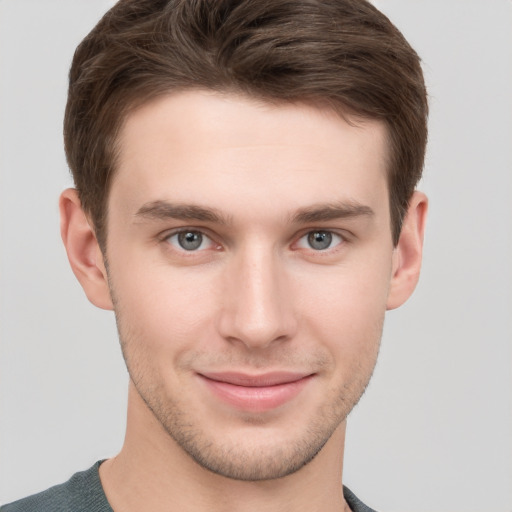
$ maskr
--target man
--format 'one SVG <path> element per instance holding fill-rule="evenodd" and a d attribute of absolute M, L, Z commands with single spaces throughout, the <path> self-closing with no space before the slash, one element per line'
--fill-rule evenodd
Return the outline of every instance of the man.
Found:
<path fill-rule="evenodd" d="M 126 441 L 119 455 L 74 476 L 69 482 L 2 508 L 5 512 L 24 510 L 323 510 L 371 511 L 341 484 L 346 417 L 364 391 L 376 362 L 385 310 L 398 307 L 410 296 L 418 280 L 427 200 L 415 187 L 421 175 L 426 141 L 426 97 L 419 59 L 395 27 L 376 9 L 362 0 L 234 2 L 127 0 L 113 7 L 79 46 L 72 65 L 65 123 L 66 154 L 77 188 L 64 191 L 60 201 L 62 236 L 72 268 L 92 304 L 115 311 L 120 341 L 130 378 Z"/>

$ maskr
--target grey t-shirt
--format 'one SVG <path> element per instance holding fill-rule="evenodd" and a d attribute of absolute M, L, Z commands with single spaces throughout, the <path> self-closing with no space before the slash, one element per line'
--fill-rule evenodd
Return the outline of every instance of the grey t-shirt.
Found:
<path fill-rule="evenodd" d="M 113 512 L 107 500 L 99 478 L 99 467 L 102 461 L 99 461 L 86 471 L 76 473 L 65 483 L 52 487 L 47 490 L 0 507 L 0 512 Z M 376 512 L 359 500 L 348 488 L 344 487 L 344 495 L 346 500 L 353 512 Z"/>

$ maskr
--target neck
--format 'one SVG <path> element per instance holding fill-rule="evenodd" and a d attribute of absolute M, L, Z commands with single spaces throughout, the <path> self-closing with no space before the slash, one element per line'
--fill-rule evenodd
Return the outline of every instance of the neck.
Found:
<path fill-rule="evenodd" d="M 254 481 L 238 481 L 215 474 L 199 465 L 173 440 L 156 419 L 130 383 L 127 429 L 125 442 L 120 453 L 100 466 L 100 478 L 108 500 L 114 511 L 130 512 L 143 509 L 152 512 L 167 511 L 172 503 L 172 509 L 188 512 L 216 512 L 232 510 L 239 512 L 254 512 L 264 510 L 269 512 L 306 511 L 338 512 L 349 509 L 343 497 L 342 486 L 342 469 L 345 423 L 341 424 L 314 459 L 295 473 L 274 480 Z"/>

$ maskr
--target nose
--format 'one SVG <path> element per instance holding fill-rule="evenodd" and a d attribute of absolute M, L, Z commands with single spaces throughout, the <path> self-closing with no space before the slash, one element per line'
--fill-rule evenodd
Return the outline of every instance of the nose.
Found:
<path fill-rule="evenodd" d="M 220 316 L 219 330 L 221 335 L 231 342 L 240 342 L 250 349 L 263 349 L 277 342 L 286 341 L 294 335 L 297 327 L 297 321 L 293 305 L 293 300 L 282 258 L 271 250 L 252 247 L 233 257 L 223 278 L 223 309 Z"/>

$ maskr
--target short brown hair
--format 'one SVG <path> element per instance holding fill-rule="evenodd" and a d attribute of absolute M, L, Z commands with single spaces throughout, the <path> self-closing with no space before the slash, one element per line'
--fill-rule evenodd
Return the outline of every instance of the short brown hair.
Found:
<path fill-rule="evenodd" d="M 419 57 L 395 26 L 369 2 L 361 0 L 122 0 L 107 12 L 76 50 L 69 76 L 69 92 L 64 124 L 66 154 L 84 210 L 92 219 L 100 246 L 104 249 L 106 242 L 106 221 L 109 189 L 116 166 L 116 142 L 124 120 L 130 110 L 156 97 L 173 91 L 193 88 L 236 92 L 273 102 L 303 102 L 329 106 L 344 115 L 382 120 L 387 126 L 389 144 L 388 179 L 393 241 L 397 243 L 409 200 L 422 173 L 427 135 L 427 98 Z"/>

